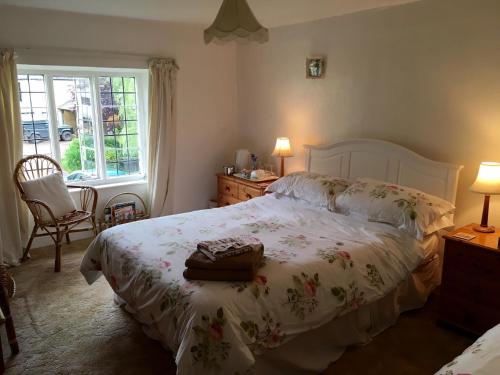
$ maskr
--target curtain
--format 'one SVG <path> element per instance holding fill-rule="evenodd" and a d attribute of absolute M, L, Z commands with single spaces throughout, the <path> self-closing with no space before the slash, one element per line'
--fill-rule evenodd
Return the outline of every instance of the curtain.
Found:
<path fill-rule="evenodd" d="M 149 63 L 149 126 L 148 169 L 148 185 L 151 216 L 154 217 L 166 215 L 171 213 L 173 204 L 172 198 L 173 176 L 175 159 L 176 111 L 176 76 L 178 68 L 173 59 L 151 59 Z"/>
<path fill-rule="evenodd" d="M 18 264 L 23 252 L 22 249 L 28 224 L 28 212 L 25 204 L 21 200 L 13 181 L 13 174 L 16 163 L 22 158 L 22 138 L 17 75 L 14 50 L 4 48 L 0 53 L 0 197 L 0 261 L 13 265 Z"/>

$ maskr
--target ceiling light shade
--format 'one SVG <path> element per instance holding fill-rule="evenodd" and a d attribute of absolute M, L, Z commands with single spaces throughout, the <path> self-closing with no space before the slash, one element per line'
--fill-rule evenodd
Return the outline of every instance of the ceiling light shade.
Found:
<path fill-rule="evenodd" d="M 213 40 L 223 43 L 234 40 L 243 42 L 252 41 L 263 43 L 269 40 L 268 29 L 265 28 L 257 21 L 246 0 L 224 0 L 215 20 L 211 26 L 204 31 L 204 38 L 206 45 Z"/>

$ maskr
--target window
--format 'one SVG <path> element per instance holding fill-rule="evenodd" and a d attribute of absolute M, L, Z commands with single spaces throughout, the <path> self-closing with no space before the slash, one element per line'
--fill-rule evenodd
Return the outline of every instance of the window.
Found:
<path fill-rule="evenodd" d="M 50 156 L 57 160 L 63 169 L 65 180 L 71 182 L 84 180 L 94 184 L 111 183 L 143 178 L 145 169 L 144 162 L 145 156 L 146 90 L 147 71 L 141 70 L 121 70 L 111 69 L 106 71 L 90 68 L 40 67 L 21 65 L 18 77 L 22 118 L 23 155 L 41 154 Z"/>

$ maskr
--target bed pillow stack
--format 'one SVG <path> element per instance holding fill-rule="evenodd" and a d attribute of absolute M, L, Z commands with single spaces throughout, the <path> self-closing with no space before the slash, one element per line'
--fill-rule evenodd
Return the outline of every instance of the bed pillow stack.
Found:
<path fill-rule="evenodd" d="M 425 236 L 452 225 L 451 216 L 456 209 L 450 202 L 415 189 L 367 178 L 359 178 L 336 198 L 336 208 L 341 213 L 361 217 L 371 221 L 387 223 L 407 232 L 421 241 Z"/>
<path fill-rule="evenodd" d="M 335 196 L 349 187 L 349 182 L 343 178 L 307 172 L 295 172 L 277 180 L 267 187 L 266 191 L 293 197 L 304 201 L 318 207 L 323 207 L 334 210 Z"/>

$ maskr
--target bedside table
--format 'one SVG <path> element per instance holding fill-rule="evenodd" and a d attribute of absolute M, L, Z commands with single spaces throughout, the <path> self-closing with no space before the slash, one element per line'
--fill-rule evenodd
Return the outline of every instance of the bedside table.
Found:
<path fill-rule="evenodd" d="M 278 178 L 269 181 L 257 182 L 223 174 L 217 174 L 218 192 L 218 206 L 220 207 L 234 204 L 242 202 L 256 197 L 263 196 L 267 187 Z"/>
<path fill-rule="evenodd" d="M 480 335 L 500 322 L 500 251 L 497 247 L 500 230 L 497 230 L 493 233 L 482 233 L 476 232 L 472 229 L 475 224 L 471 224 L 444 235 L 445 245 L 442 282 L 440 291 L 439 314 L 439 321 L 450 324 L 472 333 Z M 469 241 L 461 240 L 451 236 L 458 232 L 464 232 L 474 234 L 475 238 Z"/>

